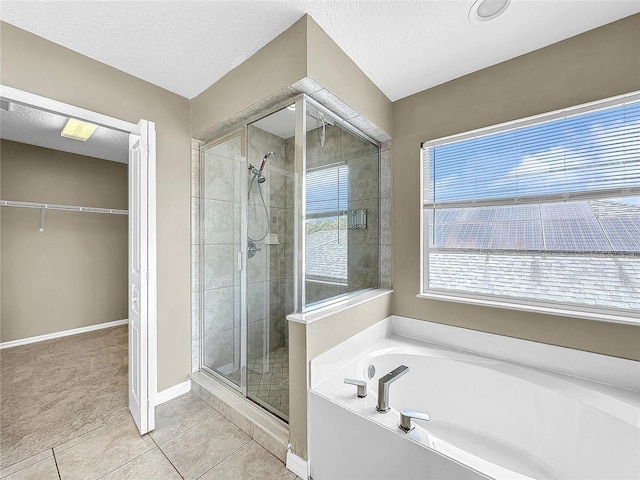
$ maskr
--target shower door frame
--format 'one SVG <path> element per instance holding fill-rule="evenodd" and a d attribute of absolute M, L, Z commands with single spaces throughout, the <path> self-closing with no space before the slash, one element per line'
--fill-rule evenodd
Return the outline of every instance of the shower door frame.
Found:
<path fill-rule="evenodd" d="M 200 208 L 200 287 L 204 293 L 204 169 L 202 168 L 205 149 L 221 144 L 240 135 L 241 145 L 241 193 L 242 197 L 240 259 L 241 268 L 240 285 L 240 386 L 234 383 L 223 375 L 204 365 L 204 294 L 200 294 L 200 368 L 230 387 L 247 399 L 259 405 L 278 418 L 282 419 L 283 414 L 262 400 L 248 395 L 248 372 L 247 368 L 248 352 L 248 303 L 247 294 L 248 280 L 247 276 L 248 246 L 248 183 L 249 179 L 248 164 L 248 148 L 249 136 L 248 127 L 255 122 L 295 103 L 294 178 L 294 260 L 293 284 L 294 288 L 294 312 L 285 313 L 285 317 L 291 313 L 305 313 L 379 287 L 371 287 L 333 297 L 322 303 L 309 308 L 306 304 L 305 233 L 305 214 L 306 192 L 305 184 L 307 136 L 307 106 L 327 115 L 342 128 L 371 143 L 378 148 L 378 172 L 380 168 L 380 142 L 376 141 L 330 109 L 322 105 L 305 94 L 299 94 L 276 104 L 245 121 L 238 129 L 231 133 L 207 142 L 200 147 L 200 185 L 201 189 Z M 380 175 L 378 175 L 378 194 L 380 191 Z M 380 226 L 378 226 L 378 240 L 380 237 Z M 380 282 L 380 274 L 378 270 L 378 286 Z"/>
<path fill-rule="evenodd" d="M 248 192 L 248 188 L 246 184 L 248 177 L 246 166 L 248 162 L 247 153 L 247 130 L 246 125 L 238 130 L 224 136 L 200 145 L 199 159 L 200 165 L 200 188 L 199 229 L 200 241 L 198 246 L 200 262 L 199 275 L 199 281 L 201 293 L 199 302 L 200 334 L 200 368 L 220 381 L 246 397 L 247 389 L 246 371 L 247 353 L 247 323 L 246 292 L 247 279 L 246 274 L 247 242 L 242 240 L 247 238 L 247 221 L 248 203 L 246 199 Z M 239 357 L 240 379 L 239 385 L 235 383 L 222 374 L 205 364 L 205 297 L 204 293 L 206 260 L 205 259 L 205 207 L 205 181 L 204 166 L 205 150 L 225 143 L 237 137 L 240 137 L 241 173 L 240 182 L 241 186 L 240 193 L 242 200 L 241 204 L 240 231 L 240 252 L 235 252 L 237 259 L 236 268 L 240 267 L 240 348 Z M 234 364 L 236 353 L 234 350 Z"/>
<path fill-rule="evenodd" d="M 304 232 L 299 232 L 305 221 L 299 217 L 305 213 L 299 201 L 304 189 L 304 183 L 301 179 L 304 172 L 306 145 L 305 129 L 306 123 L 306 102 L 308 98 L 304 93 L 277 104 L 251 118 L 236 130 L 230 133 L 202 144 L 199 149 L 200 175 L 200 192 L 199 229 L 200 241 L 198 246 L 200 259 L 199 280 L 201 293 L 199 302 L 200 334 L 200 368 L 213 377 L 247 399 L 259 405 L 278 418 L 288 423 L 282 418 L 284 414 L 258 398 L 250 397 L 248 393 L 248 372 L 247 368 L 248 356 L 248 315 L 247 292 L 248 281 L 247 274 L 248 248 L 247 238 L 248 230 L 248 183 L 249 179 L 248 166 L 249 161 L 248 156 L 249 126 L 259 120 L 287 107 L 292 104 L 296 105 L 295 127 L 294 186 L 294 309 L 300 312 L 304 294 L 302 269 L 304 252 L 299 247 L 304 240 Z M 242 166 L 241 171 L 241 232 L 240 253 L 241 259 L 237 262 L 241 264 L 240 280 L 240 386 L 204 363 L 205 337 L 205 304 L 204 293 L 205 277 L 204 206 L 205 196 L 204 153 L 207 149 L 224 143 L 236 137 L 240 137 Z"/>

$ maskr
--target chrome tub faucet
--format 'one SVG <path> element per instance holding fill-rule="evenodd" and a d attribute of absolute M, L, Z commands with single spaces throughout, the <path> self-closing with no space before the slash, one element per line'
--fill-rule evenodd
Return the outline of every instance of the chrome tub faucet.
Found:
<path fill-rule="evenodd" d="M 408 372 L 409 368 L 407 366 L 401 365 L 389 373 L 379 379 L 378 388 L 378 400 L 376 410 L 381 413 L 386 413 L 390 410 L 389 397 L 389 385 Z"/>

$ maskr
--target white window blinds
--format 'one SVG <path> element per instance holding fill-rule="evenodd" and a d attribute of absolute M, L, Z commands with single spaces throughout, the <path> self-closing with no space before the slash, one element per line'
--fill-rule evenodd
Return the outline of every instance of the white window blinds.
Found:
<path fill-rule="evenodd" d="M 348 166 L 345 164 L 340 164 L 308 171 L 306 177 L 306 212 L 307 216 L 334 216 L 345 212 L 348 207 Z"/>
<path fill-rule="evenodd" d="M 584 113 L 562 112 L 532 124 L 531 120 L 510 126 L 501 131 L 448 142 L 434 142 L 424 144 L 423 155 L 425 179 L 424 201 L 426 206 L 443 205 L 493 205 L 503 203 L 528 203 L 535 199 L 549 201 L 591 197 L 637 195 L 640 190 L 640 100 L 632 97 L 627 103 Z"/>
<path fill-rule="evenodd" d="M 559 309 L 584 312 L 587 318 L 614 318 L 637 323 L 636 313 L 640 308 L 640 93 L 625 96 L 426 143 L 422 146 L 423 206 L 423 293 L 488 300 L 506 305 L 523 304 L 530 310 L 559 304 Z"/>

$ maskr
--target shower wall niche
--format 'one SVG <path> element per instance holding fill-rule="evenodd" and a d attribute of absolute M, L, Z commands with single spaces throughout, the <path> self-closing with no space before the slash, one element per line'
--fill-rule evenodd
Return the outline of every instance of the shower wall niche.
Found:
<path fill-rule="evenodd" d="M 330 112 L 301 95 L 295 101 L 247 124 L 235 133 L 201 144 L 199 153 L 200 199 L 199 270 L 200 326 L 196 340 L 200 347 L 200 367 L 279 417 L 286 421 L 289 413 L 288 314 L 306 312 L 361 291 L 379 286 L 380 226 L 380 148 Z"/>

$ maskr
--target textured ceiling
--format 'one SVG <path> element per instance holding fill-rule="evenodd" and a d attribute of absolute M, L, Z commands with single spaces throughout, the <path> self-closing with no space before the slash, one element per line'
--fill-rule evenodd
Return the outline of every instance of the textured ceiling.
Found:
<path fill-rule="evenodd" d="M 481 23 L 470 22 L 467 15 L 474 0 L 292 0 L 270 1 L 94 1 L 74 2 L 52 1 L 3 1 L 0 5 L 0 19 L 183 96 L 193 98 L 286 29 L 305 13 L 309 13 L 314 19 L 392 101 L 489 66 L 537 49 L 640 11 L 639 0 L 513 0 L 505 13 L 493 21 Z"/>
<path fill-rule="evenodd" d="M 63 116 L 17 104 L 12 104 L 10 111 L 0 109 L 0 138 L 38 146 L 117 162 L 128 163 L 128 156 L 129 134 L 103 127 L 98 127 L 91 137 L 85 142 L 63 137 L 60 134 L 68 119 Z"/>

